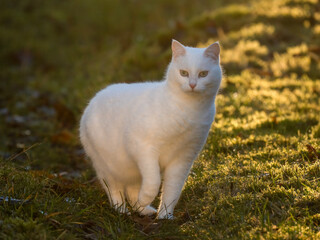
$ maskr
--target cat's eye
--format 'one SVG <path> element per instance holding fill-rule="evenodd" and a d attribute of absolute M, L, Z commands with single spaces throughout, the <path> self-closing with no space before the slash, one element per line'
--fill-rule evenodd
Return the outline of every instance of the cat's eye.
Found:
<path fill-rule="evenodd" d="M 208 71 L 202 71 L 198 74 L 200 75 L 198 76 L 202 78 L 207 76 L 208 75 Z"/>
<path fill-rule="evenodd" d="M 184 70 L 180 70 L 180 75 L 183 77 L 188 77 L 189 75 L 189 73 L 188 72 Z"/>

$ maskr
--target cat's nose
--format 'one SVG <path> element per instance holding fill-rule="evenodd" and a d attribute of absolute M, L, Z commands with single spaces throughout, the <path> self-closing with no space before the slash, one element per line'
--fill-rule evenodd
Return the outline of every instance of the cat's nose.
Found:
<path fill-rule="evenodd" d="M 196 86 L 196 83 L 189 83 L 189 85 L 193 90 Z"/>

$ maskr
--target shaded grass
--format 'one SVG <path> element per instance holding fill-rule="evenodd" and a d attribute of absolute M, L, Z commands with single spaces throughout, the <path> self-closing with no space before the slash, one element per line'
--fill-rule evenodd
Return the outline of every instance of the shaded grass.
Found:
<path fill-rule="evenodd" d="M 0 198 L 0 239 L 243 239 L 320 239 L 320 188 L 320 122 L 319 27 L 320 23 L 319 2 L 312 0 L 250 1 L 209 1 L 187 4 L 183 1 L 138 2 L 132 1 L 122 2 L 96 0 L 60 2 L 5 1 L 0 11 L 0 44 L 7 47 L 0 49 L 0 91 Z M 97 90 L 113 82 L 134 82 L 161 78 L 171 56 L 169 47 L 172 37 L 192 46 L 203 46 L 219 40 L 223 46 L 222 61 L 226 73 L 217 102 L 217 115 L 205 147 L 195 163 L 177 207 L 175 221 L 159 221 L 149 218 L 120 215 L 109 206 L 107 197 L 95 179 L 95 174 L 78 141 L 78 122 L 84 107 Z"/>

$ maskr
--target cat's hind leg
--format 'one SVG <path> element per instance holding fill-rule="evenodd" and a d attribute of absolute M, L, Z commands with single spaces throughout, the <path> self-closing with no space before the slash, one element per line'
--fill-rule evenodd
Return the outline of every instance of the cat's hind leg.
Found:
<path fill-rule="evenodd" d="M 112 181 L 107 181 L 101 178 L 100 177 L 100 181 L 102 185 L 108 196 L 110 204 L 116 210 L 121 213 L 128 213 L 128 210 L 126 206 L 125 197 L 124 187 L 118 184 L 113 184 Z"/>

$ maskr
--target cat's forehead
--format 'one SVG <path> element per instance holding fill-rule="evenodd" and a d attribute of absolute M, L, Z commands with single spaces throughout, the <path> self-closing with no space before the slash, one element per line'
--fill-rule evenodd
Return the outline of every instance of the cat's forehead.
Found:
<path fill-rule="evenodd" d="M 185 55 L 184 55 L 180 57 L 178 62 L 183 66 L 180 67 L 189 68 L 193 68 L 195 69 L 203 67 L 207 67 L 207 66 L 212 64 L 212 62 L 209 58 L 205 56 L 204 51 L 205 53 L 205 48 L 201 48 L 185 47 L 186 51 Z"/>
<path fill-rule="evenodd" d="M 199 48 L 189 47 L 185 47 L 186 51 L 186 56 L 190 55 L 188 56 L 190 57 L 203 57 L 205 49 L 206 48 Z"/>

